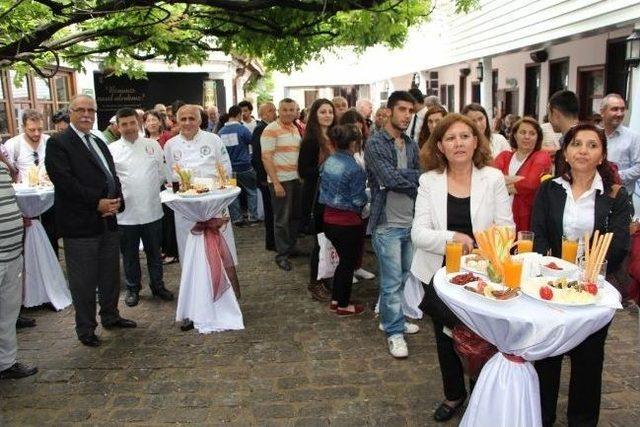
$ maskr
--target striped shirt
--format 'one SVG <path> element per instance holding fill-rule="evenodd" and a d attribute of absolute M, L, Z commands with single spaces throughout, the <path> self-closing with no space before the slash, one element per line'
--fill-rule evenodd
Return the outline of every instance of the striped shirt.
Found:
<path fill-rule="evenodd" d="M 297 168 L 301 140 L 301 136 L 294 124 L 284 125 L 278 119 L 268 125 L 264 130 L 260 140 L 262 153 L 271 153 L 279 182 L 291 181 L 299 178 Z M 268 177 L 268 182 L 272 182 L 270 177 Z"/>
<path fill-rule="evenodd" d="M 23 225 L 22 216 L 16 202 L 15 196 L 15 192 L 12 186 L 12 180 L 4 163 L 0 163 L 0 262 L 8 262 L 17 258 L 21 255 L 23 246 Z"/>

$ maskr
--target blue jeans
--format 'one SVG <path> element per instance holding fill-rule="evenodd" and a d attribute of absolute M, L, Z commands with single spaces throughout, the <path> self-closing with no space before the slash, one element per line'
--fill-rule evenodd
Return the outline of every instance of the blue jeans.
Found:
<path fill-rule="evenodd" d="M 404 316 L 402 308 L 404 284 L 409 272 L 413 256 L 413 248 L 411 240 L 411 228 L 378 227 L 373 231 L 372 240 L 373 247 L 376 253 L 378 262 L 378 276 L 380 291 L 379 311 L 382 324 L 387 335 L 390 336 L 404 333 Z"/>
<path fill-rule="evenodd" d="M 254 220 L 258 218 L 257 205 L 257 179 L 255 169 L 251 169 L 243 172 L 235 172 L 238 186 L 247 194 L 247 205 L 250 219 Z M 238 196 L 229 207 L 230 215 L 232 222 L 242 221 L 242 218 L 240 200 Z"/>

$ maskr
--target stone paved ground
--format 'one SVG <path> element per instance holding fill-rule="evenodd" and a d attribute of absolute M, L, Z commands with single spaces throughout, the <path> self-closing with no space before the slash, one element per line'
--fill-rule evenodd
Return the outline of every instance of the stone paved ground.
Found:
<path fill-rule="evenodd" d="M 246 327 L 244 331 L 202 335 L 192 332 L 182 333 L 174 322 L 175 303 L 164 303 L 150 298 L 148 289 L 143 292 L 141 304 L 133 309 L 121 304 L 123 316 L 138 320 L 139 328 L 129 331 L 98 331 L 105 343 L 98 349 L 84 347 L 74 337 L 72 308 L 59 313 L 43 310 L 28 312 L 39 321 L 37 328 L 19 331 L 20 360 L 37 364 L 41 371 L 35 376 L 21 380 L 0 382 L 0 425 L 42 425 L 72 423 L 98 425 L 189 423 L 213 425 L 306 426 L 349 425 L 419 426 L 432 425 L 431 415 L 442 396 L 433 335 L 428 321 L 418 321 L 423 331 L 408 338 L 411 354 L 408 360 L 396 361 L 387 354 L 384 339 L 370 310 L 358 318 L 338 319 L 324 306 L 310 299 L 306 292 L 307 265 L 304 260 L 294 260 L 294 272 L 286 273 L 275 268 L 271 254 L 263 250 L 261 228 L 239 229 L 237 240 L 240 262 L 239 275 L 243 290 L 242 306 Z M 640 386 L 638 313 L 619 312 L 609 333 L 605 371 L 601 425 L 637 426 L 640 419 Z M 376 297 L 375 283 L 370 281 L 356 286 L 355 297 L 371 305 Z M 177 292 L 180 268 L 174 264 L 166 269 L 167 286 Z M 375 271 L 374 258 L 368 254 L 366 266 Z M 567 399 L 561 396 L 559 412 L 564 413 Z M 568 379 L 564 376 L 561 395 L 566 396 Z M 457 425 L 458 417 L 447 425 Z"/>

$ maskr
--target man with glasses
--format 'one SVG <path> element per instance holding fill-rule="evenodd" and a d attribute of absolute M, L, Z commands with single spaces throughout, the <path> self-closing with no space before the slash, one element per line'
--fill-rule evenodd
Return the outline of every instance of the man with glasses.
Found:
<path fill-rule="evenodd" d="M 96 321 L 96 287 L 98 291 L 101 322 L 104 328 L 135 328 L 137 323 L 121 317 L 118 310 L 118 301 L 120 290 L 119 256 L 120 242 L 115 214 L 124 210 L 122 190 L 111 155 L 104 141 L 91 133 L 96 113 L 96 104 L 93 98 L 86 95 L 78 95 L 70 103 L 70 127 L 52 136 L 47 145 L 45 163 L 48 174 L 55 187 L 56 223 L 59 234 L 63 237 L 69 284 L 75 310 L 76 332 L 79 340 L 86 346 L 97 347 L 102 341 L 95 335 Z"/>
<path fill-rule="evenodd" d="M 21 120 L 22 124 L 23 133 L 8 140 L 5 144 L 8 159 L 18 171 L 18 182 L 28 183 L 28 174 L 30 169 L 34 166 L 38 168 L 39 174 L 44 171 L 44 160 L 47 142 L 50 136 L 43 132 L 44 124 L 44 117 L 40 112 L 32 109 L 28 109 L 23 111 Z M 56 255 L 58 257 L 58 238 L 55 226 L 55 205 L 41 215 L 41 221 Z"/>

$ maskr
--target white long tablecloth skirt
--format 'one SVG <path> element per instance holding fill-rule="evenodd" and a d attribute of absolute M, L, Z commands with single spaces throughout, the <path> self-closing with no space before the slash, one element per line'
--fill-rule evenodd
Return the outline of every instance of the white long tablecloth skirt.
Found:
<path fill-rule="evenodd" d="M 212 296 L 210 272 L 208 265 L 202 257 L 205 252 L 205 244 L 204 235 L 195 235 L 189 234 L 185 247 L 184 260 L 190 260 L 201 259 L 201 262 L 189 262 L 189 268 L 184 269 L 181 277 L 180 290 L 176 315 L 176 320 L 189 319 L 194 322 L 194 326 L 200 333 L 207 333 L 228 330 L 244 329 L 243 319 L 241 311 L 233 290 L 231 287 L 214 303 Z"/>
<path fill-rule="evenodd" d="M 31 226 L 25 228 L 24 257 L 24 283 L 23 306 L 28 307 L 38 306 L 49 302 L 58 310 L 63 309 L 71 304 L 71 297 L 67 282 L 44 229 L 40 221 L 33 219 Z M 54 204 L 54 192 L 52 188 L 30 192 L 16 192 L 16 200 L 23 216 L 31 218 L 40 216 Z"/>
<path fill-rule="evenodd" d="M 460 287 L 448 284 L 444 267 L 436 273 L 433 281 L 437 294 L 465 325 L 484 339 L 496 346 L 499 351 L 485 365 L 481 371 L 460 426 L 473 427 L 481 426 L 502 427 L 537 427 L 542 425 L 538 375 L 530 362 L 566 353 L 611 321 L 615 313 L 615 308 L 621 308 L 619 293 L 608 282 L 600 289 L 599 304 L 577 307 L 551 305 L 524 295 L 514 300 L 502 301 L 483 300 Z M 502 353 L 523 358 L 525 363 L 509 361 Z"/>

